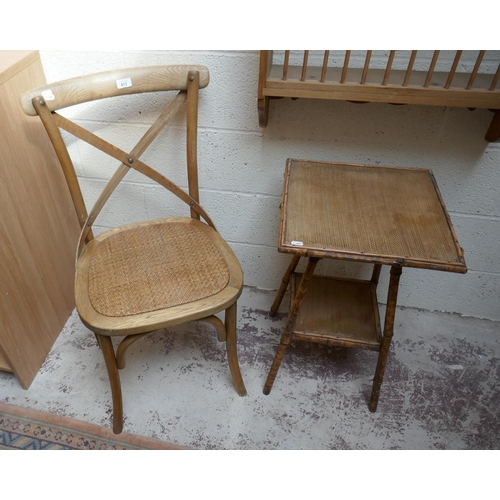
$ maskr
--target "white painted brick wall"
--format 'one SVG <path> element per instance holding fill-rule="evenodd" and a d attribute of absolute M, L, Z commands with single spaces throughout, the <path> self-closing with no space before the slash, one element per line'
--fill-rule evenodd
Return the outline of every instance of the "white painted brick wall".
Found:
<path fill-rule="evenodd" d="M 97 52 L 41 51 L 42 61 L 49 82 L 95 72 L 124 67 L 181 63 L 205 64 L 211 72 L 211 83 L 200 94 L 199 140 L 200 200 L 238 256 L 244 269 L 246 285 L 269 289 L 277 288 L 289 258 L 277 252 L 280 199 L 285 162 L 288 157 L 429 168 L 433 170 L 465 254 L 469 270 L 466 275 L 405 269 L 401 281 L 399 304 L 496 320 L 500 320 L 500 143 L 488 144 L 483 138 L 492 116 L 490 111 L 418 106 L 393 106 L 385 104 L 356 104 L 344 102 L 282 99 L 272 101 L 268 127 L 259 128 L 256 103 L 259 51 L 153 51 Z M 135 220 L 166 215 L 183 204 L 172 199 L 165 191 L 138 174 L 132 173 L 124 181 L 97 222 L 98 230 Z M 86 201 L 93 203 L 116 165 L 87 147 L 76 146 L 68 139 Z M 145 159 L 179 185 L 185 186 L 183 151 L 176 152 L 169 139 L 161 137 Z M 127 148 L 127 140 L 134 144 L 152 121 L 157 97 L 144 96 L 139 113 L 128 115 L 125 124 L 112 128 L 110 134 Z M 104 121 L 117 121 L 125 112 L 124 106 L 107 107 L 106 114 L 98 113 L 91 103 L 70 113 L 93 130 L 101 130 Z M 319 270 L 347 275 L 365 276 L 367 271 L 363 266 L 345 263 L 323 262 Z M 380 300 L 384 302 L 389 272 L 384 268 L 380 285 Z M 170 132 L 170 139 L 184 141 L 175 127 Z M 98 167 L 92 163 L 99 158 Z"/>

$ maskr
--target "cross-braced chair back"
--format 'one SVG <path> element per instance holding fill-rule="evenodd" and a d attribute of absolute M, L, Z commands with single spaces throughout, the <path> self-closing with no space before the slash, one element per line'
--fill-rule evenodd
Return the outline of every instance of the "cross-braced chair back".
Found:
<path fill-rule="evenodd" d="M 87 241 L 92 237 L 91 228 L 105 204 L 121 181 L 132 168 L 163 186 L 190 206 L 192 218 L 203 218 L 210 226 L 215 227 L 209 216 L 199 204 L 199 197 L 197 159 L 198 89 L 206 87 L 210 81 L 207 67 L 191 65 L 179 65 L 177 66 L 162 66 L 119 70 L 62 81 L 22 95 L 21 104 L 27 115 L 39 115 L 56 150 L 67 180 L 83 231 L 79 249 L 80 254 L 83 241 Z M 178 91 L 175 99 L 169 103 L 137 144 L 130 152 L 126 152 L 106 141 L 61 115 L 56 111 L 75 105 L 110 97 L 160 91 Z M 184 104 L 187 104 L 186 123 L 187 166 L 189 191 L 187 192 L 139 159 L 153 141 L 163 130 Z M 116 159 L 121 163 L 103 191 L 92 209 L 88 214 L 71 158 L 61 134 L 60 128 Z"/>

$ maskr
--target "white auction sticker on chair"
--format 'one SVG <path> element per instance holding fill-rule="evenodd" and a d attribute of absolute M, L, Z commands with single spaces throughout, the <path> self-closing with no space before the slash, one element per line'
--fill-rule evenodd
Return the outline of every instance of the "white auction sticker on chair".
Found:
<path fill-rule="evenodd" d="M 125 78 L 116 81 L 117 87 L 119 89 L 127 88 L 132 86 L 132 83 L 131 78 Z"/>
<path fill-rule="evenodd" d="M 47 101 L 55 100 L 55 96 L 50 88 L 46 90 L 42 91 L 42 97 Z"/>
<path fill-rule="evenodd" d="M 296 246 L 303 246 L 303 242 L 302 241 L 292 240 L 291 243 L 291 245 Z"/>

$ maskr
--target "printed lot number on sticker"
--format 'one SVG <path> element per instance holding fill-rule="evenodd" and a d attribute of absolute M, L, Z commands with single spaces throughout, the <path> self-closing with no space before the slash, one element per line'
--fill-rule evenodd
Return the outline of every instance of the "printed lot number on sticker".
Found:
<path fill-rule="evenodd" d="M 132 86 L 132 83 L 131 78 L 125 78 L 116 81 L 117 87 L 119 89 L 127 88 Z"/>

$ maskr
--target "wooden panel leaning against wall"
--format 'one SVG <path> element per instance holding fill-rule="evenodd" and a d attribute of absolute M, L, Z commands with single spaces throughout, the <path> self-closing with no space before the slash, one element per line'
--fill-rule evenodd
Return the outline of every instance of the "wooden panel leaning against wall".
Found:
<path fill-rule="evenodd" d="M 13 372 L 23 388 L 28 389 L 74 308 L 73 290 L 75 250 L 79 233 L 78 219 L 59 163 L 41 123 L 25 115 L 20 106 L 19 97 L 22 93 L 46 83 L 38 51 L 0 51 L 0 295 L 0 370 Z"/>

